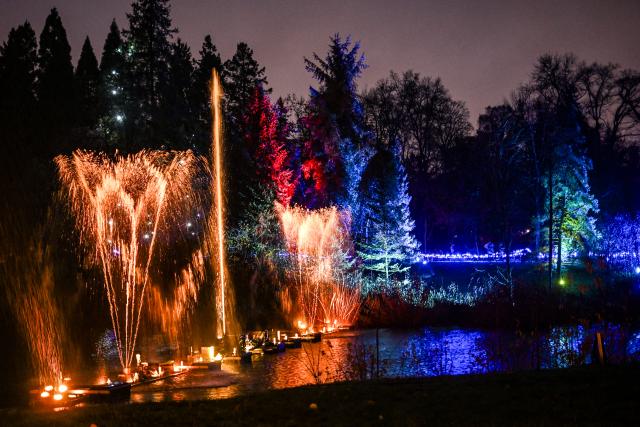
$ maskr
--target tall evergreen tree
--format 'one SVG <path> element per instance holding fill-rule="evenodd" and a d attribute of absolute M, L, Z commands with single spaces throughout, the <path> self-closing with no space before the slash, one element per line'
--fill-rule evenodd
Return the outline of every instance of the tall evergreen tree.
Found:
<path fill-rule="evenodd" d="M 163 120 L 159 124 L 163 128 L 162 133 L 166 145 L 178 149 L 186 149 L 193 148 L 194 129 L 196 120 L 191 109 L 190 94 L 192 85 L 193 65 L 190 48 L 178 38 L 172 46 L 172 51 L 169 61 L 169 76 L 168 85 L 164 87 L 163 99 L 166 104 L 161 111 Z"/>
<path fill-rule="evenodd" d="M 128 132 L 130 132 L 134 149 L 150 146 L 160 147 L 164 141 L 162 133 L 160 120 L 162 115 L 161 110 L 165 105 L 163 98 L 166 88 L 169 84 L 169 64 L 172 54 L 171 40 L 176 32 L 171 23 L 169 0 L 135 0 L 132 5 L 132 11 L 127 15 L 129 22 L 129 28 L 125 33 L 129 75 L 127 79 L 127 88 L 132 98 L 136 100 L 135 107 L 130 110 L 124 118 Z"/>
<path fill-rule="evenodd" d="M 254 93 L 243 122 L 245 145 L 251 154 L 252 165 L 250 169 L 255 171 L 258 184 L 269 187 L 278 202 L 288 207 L 294 191 L 293 172 L 289 167 L 289 155 L 285 147 L 287 135 L 287 126 L 282 127 L 282 121 L 281 116 L 284 112 L 271 104 L 270 99 L 261 86 L 256 86 Z"/>
<path fill-rule="evenodd" d="M 76 91 L 78 103 L 78 125 L 95 127 L 98 118 L 99 74 L 98 63 L 89 39 L 90 38 L 86 36 L 75 73 L 75 77 Z"/>
<path fill-rule="evenodd" d="M 249 204 L 255 189 L 255 174 L 248 165 L 252 164 L 252 153 L 246 142 L 245 118 L 257 84 L 266 87 L 267 81 L 265 74 L 265 68 L 260 66 L 253 56 L 253 52 L 246 43 L 239 43 L 233 57 L 224 63 L 223 72 L 225 125 L 226 154 L 228 167 L 227 178 L 232 193 L 239 195 L 229 200 L 228 206 L 229 218 L 232 224 L 236 223 Z"/>
<path fill-rule="evenodd" d="M 246 43 L 242 42 L 237 45 L 236 51 L 232 58 L 228 60 L 224 63 L 224 70 L 223 79 L 224 85 L 225 107 L 228 124 L 232 126 L 228 129 L 233 129 L 235 125 L 239 125 L 245 113 L 253 95 L 256 85 L 262 85 L 265 89 L 268 83 L 265 73 L 265 67 L 261 67 L 254 58 L 253 50 Z M 271 92 L 267 89 L 267 93 Z"/>
<path fill-rule="evenodd" d="M 415 225 L 410 215 L 409 205 L 411 198 L 408 192 L 407 176 L 399 157 L 399 149 L 381 147 L 368 164 L 360 184 L 361 209 L 358 213 L 364 217 L 357 223 L 363 224 L 357 250 L 363 261 L 363 265 L 368 281 L 366 291 L 378 291 L 383 290 L 404 292 L 408 285 L 407 274 L 417 249 L 417 243 L 413 235 Z"/>
<path fill-rule="evenodd" d="M 46 19 L 40 38 L 38 54 L 39 69 L 37 81 L 37 93 L 43 126 L 42 130 L 50 135 L 49 141 L 53 144 L 60 143 L 59 137 L 69 130 L 74 121 L 74 109 L 75 103 L 73 66 L 71 60 L 71 49 L 67 39 L 67 36 L 57 9 L 53 8 Z M 48 147 L 53 152 L 59 151 L 63 147 L 57 146 Z"/>
<path fill-rule="evenodd" d="M 35 87 L 37 60 L 37 44 L 35 34 L 29 22 L 25 23 L 11 30 L 6 41 L 0 47 L 0 94 L 0 128 L 6 137 L 8 132 L 19 133 L 29 128 L 28 121 L 32 119 L 35 106 Z"/>
<path fill-rule="evenodd" d="M 324 59 L 315 53 L 312 60 L 305 58 L 306 68 L 320 84 L 318 89 L 311 88 L 310 115 L 304 120 L 310 140 L 306 144 L 306 158 L 303 163 L 303 170 L 306 181 L 307 204 L 331 205 L 336 204 L 342 208 L 357 210 L 355 195 L 365 166 L 372 153 L 369 146 L 369 136 L 364 127 L 364 118 L 362 105 L 357 94 L 356 81 L 366 67 L 364 55 L 359 53 L 359 43 L 352 43 L 349 37 L 344 40 L 337 34 L 331 38 L 328 53 Z M 323 194 L 312 194 L 319 191 L 327 192 Z"/>
<path fill-rule="evenodd" d="M 100 63 L 100 86 L 99 90 L 100 114 L 98 129 L 102 137 L 106 141 L 107 145 L 112 146 L 120 143 L 120 149 L 122 150 L 124 128 L 123 123 L 124 118 L 127 114 L 127 106 L 131 103 L 127 103 L 128 88 L 125 84 L 125 78 L 127 74 L 127 63 L 125 55 L 125 46 L 115 18 L 110 25 L 110 29 L 105 41 Z"/>
<path fill-rule="evenodd" d="M 330 41 L 328 53 L 324 59 L 314 52 L 313 60 L 305 58 L 305 68 L 310 72 L 320 85 L 318 89 L 311 88 L 311 98 L 323 102 L 322 107 L 327 109 L 335 118 L 336 125 L 341 138 L 348 139 L 358 147 L 365 143 L 366 133 L 364 129 L 364 117 L 363 108 L 358 96 L 356 80 L 367 66 L 364 55 L 359 52 L 361 45 L 357 42 L 352 44 L 350 36 L 343 40 L 339 34 L 335 34 Z"/>

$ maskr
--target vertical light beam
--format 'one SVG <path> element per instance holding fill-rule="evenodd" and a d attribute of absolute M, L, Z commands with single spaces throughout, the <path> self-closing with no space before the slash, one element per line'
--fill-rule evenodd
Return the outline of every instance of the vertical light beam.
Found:
<path fill-rule="evenodd" d="M 226 335 L 225 300 L 225 263 L 224 240 L 223 211 L 222 177 L 221 128 L 220 102 L 222 95 L 222 91 L 220 85 L 219 76 L 215 69 L 212 69 L 211 88 L 210 94 L 211 98 L 212 124 L 212 161 L 214 165 L 214 181 L 211 185 L 215 185 L 215 202 L 216 216 L 218 264 L 219 290 L 220 305 L 218 308 L 221 318 L 223 335 Z"/>

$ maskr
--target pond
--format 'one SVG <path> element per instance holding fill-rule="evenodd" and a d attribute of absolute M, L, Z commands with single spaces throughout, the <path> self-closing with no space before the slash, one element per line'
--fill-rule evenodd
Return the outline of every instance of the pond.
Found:
<path fill-rule="evenodd" d="M 606 356 L 611 364 L 640 359 L 640 332 L 627 330 L 616 325 L 602 325 L 588 329 L 580 326 L 559 327 L 539 336 L 521 336 L 509 333 L 455 328 L 426 328 L 415 330 L 379 329 L 379 365 L 376 361 L 376 330 L 349 331 L 323 337 L 322 342 L 305 344 L 299 349 L 288 349 L 284 353 L 265 355 L 249 364 L 223 363 L 221 371 L 193 371 L 184 375 L 133 388 L 130 402 L 153 402 L 228 398 L 262 391 L 349 379 L 360 379 L 374 377 L 378 371 L 384 377 L 411 377 L 474 374 L 532 369 L 558 368 L 591 363 L 596 331 L 602 334 Z"/>

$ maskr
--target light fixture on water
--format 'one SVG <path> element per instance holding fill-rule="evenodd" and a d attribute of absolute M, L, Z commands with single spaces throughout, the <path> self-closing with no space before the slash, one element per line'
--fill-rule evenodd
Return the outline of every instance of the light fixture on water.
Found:
<path fill-rule="evenodd" d="M 65 384 L 60 384 L 58 388 L 58 391 L 61 393 L 63 393 L 67 391 L 68 390 L 68 386 Z"/>
<path fill-rule="evenodd" d="M 636 266 L 634 271 L 635 271 L 636 274 L 640 274 L 640 266 Z"/>
<path fill-rule="evenodd" d="M 53 399 L 57 401 L 58 401 L 62 400 L 63 396 L 62 394 L 58 393 L 57 393 L 53 395 Z"/>
<path fill-rule="evenodd" d="M 51 394 L 47 391 L 44 391 L 39 395 L 43 398 L 48 398 L 50 395 Z"/>

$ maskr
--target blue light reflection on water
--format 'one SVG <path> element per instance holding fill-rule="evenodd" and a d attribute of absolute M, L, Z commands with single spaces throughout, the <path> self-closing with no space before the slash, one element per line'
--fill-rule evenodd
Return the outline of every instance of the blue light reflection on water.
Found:
<path fill-rule="evenodd" d="M 493 372 L 505 372 L 541 368 L 560 368 L 591 362 L 591 351 L 596 330 L 602 332 L 608 359 L 614 362 L 640 358 L 640 332 L 627 334 L 622 327 L 609 325 L 588 329 L 581 326 L 558 327 L 541 336 L 519 336 L 511 333 L 451 328 L 446 329 L 428 328 L 417 330 L 380 330 L 380 370 L 387 377 L 413 377 L 447 375 L 478 374 Z M 261 391 L 313 384 L 314 379 L 309 369 L 310 358 L 319 357 L 322 382 L 345 380 L 345 373 L 354 362 L 355 349 L 366 350 L 362 358 L 368 376 L 375 372 L 375 365 L 369 357 L 375 353 L 375 330 L 349 332 L 324 338 L 321 343 L 308 345 L 307 349 L 293 349 L 277 355 L 265 356 L 251 365 L 223 364 L 223 372 L 194 372 L 177 378 L 148 385 L 132 390 L 132 402 L 179 400 L 219 399 Z"/>

